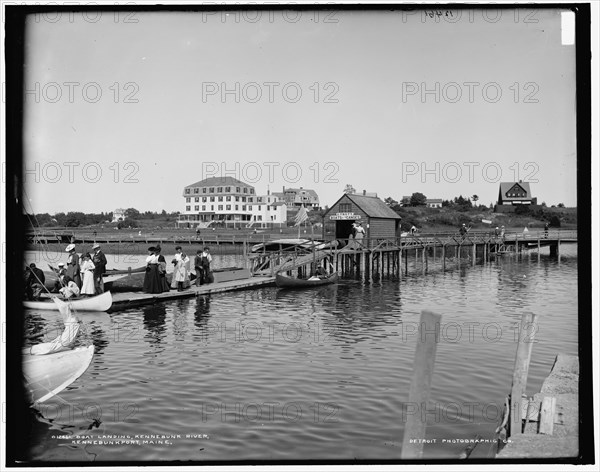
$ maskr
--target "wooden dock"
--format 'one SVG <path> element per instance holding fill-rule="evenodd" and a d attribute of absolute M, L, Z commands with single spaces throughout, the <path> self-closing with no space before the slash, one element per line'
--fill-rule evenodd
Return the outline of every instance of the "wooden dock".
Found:
<path fill-rule="evenodd" d="M 150 294 L 142 292 L 129 292 L 113 293 L 113 303 L 109 312 L 114 312 L 124 310 L 129 308 L 167 301 L 189 298 L 202 295 L 257 288 L 275 284 L 275 277 L 259 277 L 257 276 L 247 279 L 219 282 L 203 285 L 197 287 L 193 285 L 189 288 L 180 292 L 176 290 L 155 294 Z"/>
<path fill-rule="evenodd" d="M 577 356 L 570 356 L 559 354 L 549 375 L 545 380 L 539 393 L 535 394 L 533 398 L 523 401 L 521 409 L 524 425 L 523 433 L 509 435 L 510 442 L 495 456 L 499 459 L 534 458 L 576 458 L 579 454 L 579 361 Z"/>

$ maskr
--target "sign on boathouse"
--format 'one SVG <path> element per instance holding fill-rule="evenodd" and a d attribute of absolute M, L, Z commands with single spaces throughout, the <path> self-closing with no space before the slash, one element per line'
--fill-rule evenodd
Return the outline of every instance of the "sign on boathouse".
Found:
<path fill-rule="evenodd" d="M 331 220 L 359 220 L 363 217 L 359 214 L 356 214 L 352 212 L 339 212 L 329 216 L 330 221 Z"/>

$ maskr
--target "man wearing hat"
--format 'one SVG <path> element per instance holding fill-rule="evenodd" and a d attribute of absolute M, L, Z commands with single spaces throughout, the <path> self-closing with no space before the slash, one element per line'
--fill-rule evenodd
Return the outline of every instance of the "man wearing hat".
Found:
<path fill-rule="evenodd" d="M 63 262 L 59 262 L 57 270 L 56 268 L 55 271 L 57 275 L 57 280 L 55 281 L 54 288 L 54 292 L 58 293 L 63 286 L 63 281 L 66 274 L 65 264 Z"/>
<path fill-rule="evenodd" d="M 75 244 L 70 244 L 66 247 L 65 251 L 69 253 L 69 256 L 67 260 L 67 265 L 66 276 L 67 276 L 76 283 L 80 289 L 82 284 L 80 270 L 79 256 L 75 253 Z"/>
<path fill-rule="evenodd" d="M 106 270 L 107 260 L 98 243 L 95 243 L 92 248 L 94 252 L 92 259 L 94 266 L 94 272 L 93 272 L 95 292 L 97 295 L 104 293 L 103 275 Z"/>

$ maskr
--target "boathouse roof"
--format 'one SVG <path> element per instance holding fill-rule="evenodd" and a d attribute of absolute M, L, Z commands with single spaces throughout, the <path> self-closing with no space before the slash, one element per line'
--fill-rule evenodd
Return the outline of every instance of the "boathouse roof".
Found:
<path fill-rule="evenodd" d="M 401 219 L 400 215 L 399 215 L 385 204 L 382 200 L 377 197 L 354 194 L 345 194 L 331 206 L 331 210 L 344 198 L 348 198 L 370 218 L 376 218 Z"/>
<path fill-rule="evenodd" d="M 242 186 L 255 188 L 253 186 L 248 184 L 229 176 L 223 176 L 221 177 L 211 177 L 197 182 L 187 186 L 184 188 L 197 187 L 225 186 Z"/>

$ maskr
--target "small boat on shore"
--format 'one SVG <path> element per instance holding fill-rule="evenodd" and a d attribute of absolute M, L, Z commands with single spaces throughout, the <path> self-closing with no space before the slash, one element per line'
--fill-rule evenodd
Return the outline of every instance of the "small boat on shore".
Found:
<path fill-rule="evenodd" d="M 73 310 L 78 311 L 105 311 L 109 310 L 112 304 L 112 296 L 110 292 L 105 292 L 105 293 L 92 297 L 75 299 L 63 300 L 64 302 L 68 303 Z M 40 310 L 59 310 L 57 304 L 51 299 L 56 297 L 51 297 L 44 301 L 23 301 L 24 308 Z"/>
<path fill-rule="evenodd" d="M 290 277 L 282 274 L 278 273 L 275 281 L 277 286 L 283 288 L 306 288 L 325 285 L 337 283 L 339 279 L 338 273 L 334 273 L 326 277 L 313 278 L 307 279 L 302 279 Z"/>

